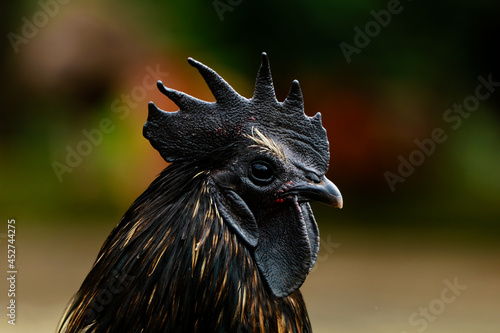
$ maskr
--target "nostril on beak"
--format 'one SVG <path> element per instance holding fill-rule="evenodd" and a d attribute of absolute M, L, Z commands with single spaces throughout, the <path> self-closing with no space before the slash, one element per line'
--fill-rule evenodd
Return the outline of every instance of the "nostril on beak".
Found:
<path fill-rule="evenodd" d="M 320 177 L 314 173 L 308 173 L 306 176 L 307 178 L 316 184 L 319 184 L 321 181 Z"/>

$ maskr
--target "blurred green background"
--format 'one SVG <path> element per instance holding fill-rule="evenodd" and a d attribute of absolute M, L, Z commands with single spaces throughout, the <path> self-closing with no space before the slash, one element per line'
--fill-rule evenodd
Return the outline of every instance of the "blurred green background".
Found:
<path fill-rule="evenodd" d="M 20 310 L 19 325 L 40 322 L 52 328 L 72 293 L 78 288 L 106 236 L 132 202 L 167 164 L 142 136 L 142 128 L 147 116 L 147 102 L 152 100 L 165 111 L 178 109 L 151 85 L 160 78 L 166 85 L 205 100 L 214 100 L 198 73 L 185 60 L 190 56 L 217 70 L 242 96 L 251 97 L 261 51 L 269 54 L 278 99 L 283 101 L 293 79 L 301 81 L 308 116 L 320 111 L 330 139 L 332 155 L 328 177 L 338 185 L 344 197 L 345 209 L 338 211 L 314 205 L 321 231 L 339 245 L 335 252 L 323 249 L 327 257 L 309 277 L 326 289 L 339 291 L 335 258 L 346 256 L 344 263 L 363 262 L 379 251 L 374 261 L 389 264 L 379 280 L 364 281 L 382 294 L 390 294 L 391 287 L 377 289 L 377 281 L 383 282 L 424 248 L 427 255 L 413 270 L 437 275 L 428 282 L 439 291 L 443 278 L 453 279 L 455 273 L 433 269 L 444 265 L 435 256 L 448 263 L 473 253 L 478 257 L 456 265 L 466 271 L 478 271 L 475 265 L 496 266 L 474 281 L 495 295 L 485 307 L 486 312 L 500 309 L 499 275 L 500 187 L 500 87 L 479 103 L 477 109 L 461 119 L 460 127 L 442 118 L 453 105 L 473 100 L 479 76 L 500 83 L 500 2 L 491 0 L 471 1 L 345 1 L 177 1 L 22 1 L 1 3 L 3 41 L 1 51 L 0 193 L 2 219 L 17 218 L 19 237 L 19 262 L 26 262 L 25 284 L 19 287 L 27 306 Z M 309 304 L 313 326 L 318 332 L 417 331 L 406 318 L 421 305 L 426 305 L 438 291 L 411 305 L 405 302 L 416 290 L 411 275 L 397 280 L 409 289 L 399 293 L 401 314 L 387 310 L 382 317 L 366 315 L 353 300 L 360 288 L 346 267 L 344 282 L 354 306 L 345 311 L 343 298 L 320 301 L 322 294 L 306 282 L 304 294 Z M 415 140 L 428 142 L 434 129 L 441 128 L 448 139 L 419 161 L 403 182 L 387 184 L 387 171 L 397 175 L 401 160 L 418 155 Z M 500 327 L 490 316 L 470 323 L 471 329 Z M 452 332 L 454 325 L 442 320 L 428 327 L 428 332 Z M 45 307 L 44 289 L 51 290 L 52 307 Z M 340 44 L 358 48 L 346 58 Z M 344 308 L 343 321 L 335 318 L 335 308 Z M 52 288 L 58 284 L 65 286 L 56 298 Z M 384 24 L 374 23 L 376 15 Z M 482 277 L 493 284 L 485 286 Z"/>

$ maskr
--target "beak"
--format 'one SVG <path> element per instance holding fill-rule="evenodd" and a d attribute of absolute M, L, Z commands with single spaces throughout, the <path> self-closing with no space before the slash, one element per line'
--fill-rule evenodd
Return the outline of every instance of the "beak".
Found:
<path fill-rule="evenodd" d="M 320 183 L 316 184 L 300 184 L 294 187 L 290 190 L 286 191 L 286 193 L 296 193 L 307 200 L 316 201 L 338 208 L 343 208 L 343 199 L 341 194 L 337 186 L 325 177 L 323 179 Z"/>

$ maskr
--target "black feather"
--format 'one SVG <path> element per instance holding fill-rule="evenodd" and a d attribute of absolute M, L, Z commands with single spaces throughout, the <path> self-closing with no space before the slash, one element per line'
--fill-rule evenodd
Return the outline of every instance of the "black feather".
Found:
<path fill-rule="evenodd" d="M 287 297 L 279 298 L 270 293 L 261 278 L 251 253 L 222 220 L 212 199 L 219 190 L 210 180 L 209 173 L 221 160 L 207 159 L 190 163 L 180 162 L 168 166 L 130 208 L 105 242 L 91 271 L 73 300 L 59 332 L 112 332 L 310 332 L 310 325 L 301 294 L 297 291 Z M 233 145 L 216 156 L 233 155 L 238 147 Z"/>

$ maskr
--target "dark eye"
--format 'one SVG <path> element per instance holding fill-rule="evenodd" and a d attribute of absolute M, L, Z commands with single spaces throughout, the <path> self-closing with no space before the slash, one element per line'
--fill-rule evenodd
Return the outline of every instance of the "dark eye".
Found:
<path fill-rule="evenodd" d="M 255 161 L 250 165 L 249 176 L 250 180 L 258 185 L 266 185 L 272 182 L 274 178 L 274 169 L 271 164 L 265 161 Z"/>

